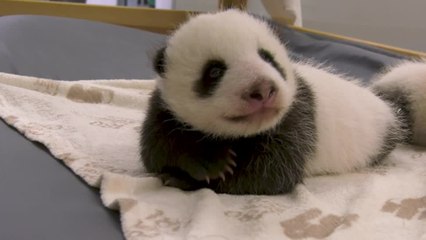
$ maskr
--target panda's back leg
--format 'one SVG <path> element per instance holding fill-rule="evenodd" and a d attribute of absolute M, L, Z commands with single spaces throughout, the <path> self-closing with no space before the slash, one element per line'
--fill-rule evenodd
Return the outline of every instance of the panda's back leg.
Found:
<path fill-rule="evenodd" d="M 396 116 L 400 118 L 402 127 L 406 129 L 408 133 L 408 142 L 414 144 L 426 146 L 426 62 L 405 62 L 400 64 L 381 75 L 373 82 L 372 87 L 373 91 L 383 99 L 391 103 L 395 109 Z"/>

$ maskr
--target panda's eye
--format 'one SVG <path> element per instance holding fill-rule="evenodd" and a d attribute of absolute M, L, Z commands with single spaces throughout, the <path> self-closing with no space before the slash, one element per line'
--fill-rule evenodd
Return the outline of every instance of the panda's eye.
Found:
<path fill-rule="evenodd" d="M 202 81 L 207 85 L 213 85 L 217 84 L 217 80 L 218 80 L 224 75 L 227 68 L 224 62 L 220 60 L 209 60 L 205 65 L 203 71 L 202 77 Z"/>
<path fill-rule="evenodd" d="M 202 70 L 201 77 L 202 78 L 195 82 L 194 89 L 197 92 L 199 97 L 207 97 L 213 94 L 214 91 L 217 87 L 220 81 L 225 74 L 227 67 L 224 61 L 220 60 L 211 60 L 207 61 Z"/>
<path fill-rule="evenodd" d="M 209 71 L 208 75 L 210 79 L 215 79 L 219 78 L 223 76 L 225 71 L 225 67 L 224 69 L 223 66 L 213 66 L 207 71 Z"/>
<path fill-rule="evenodd" d="M 259 55 L 264 61 L 272 64 L 274 62 L 274 58 L 272 54 L 268 51 L 264 49 L 260 49 L 258 52 Z"/>
<path fill-rule="evenodd" d="M 262 48 L 258 50 L 258 54 L 264 61 L 268 63 L 278 71 L 283 78 L 285 80 L 286 80 L 286 76 L 284 71 L 282 67 L 276 62 L 274 57 L 271 52 Z"/>

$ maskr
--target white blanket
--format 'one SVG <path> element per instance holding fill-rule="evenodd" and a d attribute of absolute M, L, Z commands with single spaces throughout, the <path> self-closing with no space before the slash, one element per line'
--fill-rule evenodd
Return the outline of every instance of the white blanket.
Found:
<path fill-rule="evenodd" d="M 207 189 L 191 192 L 184 192 L 177 189 L 162 186 L 159 180 L 145 174 L 139 156 L 138 143 L 140 129 L 150 92 L 154 86 L 153 80 L 92 80 L 69 82 L 48 80 L 0 73 L 0 117 L 24 134 L 28 139 L 42 143 L 59 159 L 91 186 L 100 187 L 102 199 L 106 206 L 120 211 L 124 235 L 128 239 L 183 239 L 196 240 L 281 239 L 426 239 L 426 149 L 410 146 L 401 146 L 391 154 L 382 166 L 342 175 L 321 176 L 309 178 L 291 194 L 276 196 L 235 196 L 215 193 Z"/>

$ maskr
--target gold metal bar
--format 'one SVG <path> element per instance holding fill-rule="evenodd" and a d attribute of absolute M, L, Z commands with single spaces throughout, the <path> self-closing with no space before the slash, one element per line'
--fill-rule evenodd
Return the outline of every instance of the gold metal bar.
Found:
<path fill-rule="evenodd" d="M 293 26 L 289 26 L 292 28 L 299 31 L 327 37 L 334 39 L 348 41 L 352 42 L 371 46 L 380 48 L 388 51 L 393 52 L 411 57 L 418 58 L 426 58 L 426 53 L 417 51 L 410 50 L 402 48 L 391 46 L 385 44 L 364 40 L 349 37 L 331 33 L 310 29 L 303 27 Z"/>
<path fill-rule="evenodd" d="M 187 20 L 190 14 L 196 14 L 186 11 L 166 10 L 162 10 L 147 8 L 125 7 L 115 6 L 104 6 L 73 3 L 36 1 L 24 1 L 0 0 L 0 16 L 24 14 L 54 16 L 76 18 L 103 22 L 115 24 L 152 31 L 164 33 L 168 33 L 173 30 L 183 22 Z"/>

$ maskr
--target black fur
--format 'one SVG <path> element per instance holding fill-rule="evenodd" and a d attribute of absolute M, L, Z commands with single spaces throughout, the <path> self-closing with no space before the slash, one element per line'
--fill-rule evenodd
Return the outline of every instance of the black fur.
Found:
<path fill-rule="evenodd" d="M 267 62 L 277 70 L 283 78 L 285 81 L 286 79 L 286 75 L 284 71 L 280 65 L 276 62 L 273 55 L 268 50 L 264 49 L 259 49 L 258 52 L 259 56 L 266 62 Z"/>
<path fill-rule="evenodd" d="M 147 116 L 143 125 L 141 141 L 141 155 L 147 171 L 158 175 L 166 185 L 178 187 L 185 190 L 191 190 L 206 187 L 210 188 L 219 193 L 242 194 L 278 194 L 292 191 L 297 184 L 303 182 L 305 162 L 309 159 L 315 150 L 317 135 L 315 123 L 315 104 L 313 92 L 303 79 L 298 78 L 298 89 L 292 106 L 282 121 L 276 128 L 252 137 L 232 139 L 214 138 L 192 128 L 188 125 L 179 121 L 168 108 L 162 99 L 160 91 L 156 90 L 151 98 Z M 227 174 L 225 182 L 217 178 L 208 183 L 203 179 L 206 174 L 213 176 L 222 172 L 230 157 L 230 150 L 236 153 L 235 161 L 237 165 L 234 169 L 234 175 Z"/>
<path fill-rule="evenodd" d="M 166 64 L 166 56 L 165 54 L 166 48 L 164 47 L 157 51 L 155 58 L 154 56 L 153 65 L 153 67 L 156 72 L 159 76 L 164 77 L 165 70 Z"/>
<path fill-rule="evenodd" d="M 226 63 L 222 60 L 209 60 L 204 64 L 201 75 L 200 73 L 201 79 L 196 80 L 193 90 L 197 93 L 199 97 L 204 98 L 208 97 L 212 95 L 219 84 L 227 69 Z"/>
<path fill-rule="evenodd" d="M 407 143 L 411 142 L 413 133 L 412 131 L 413 127 L 413 118 L 412 114 L 411 105 L 408 96 L 403 90 L 399 88 L 391 89 L 382 89 L 379 87 L 377 87 L 372 90 L 375 94 L 392 107 L 396 118 L 398 119 L 397 124 L 393 126 L 389 126 L 388 133 L 385 137 L 382 147 L 380 151 L 377 155 L 372 158 L 373 159 L 372 163 L 377 164 L 381 162 L 399 143 Z"/>
<path fill-rule="evenodd" d="M 387 89 L 383 89 L 377 88 L 372 90 L 376 95 L 386 102 L 393 108 L 395 115 L 399 120 L 401 124 L 400 127 L 407 133 L 403 136 L 405 141 L 411 141 L 412 135 L 413 124 L 414 122 L 411 107 L 412 104 L 409 100 L 408 94 L 404 92 L 402 88 Z"/>

